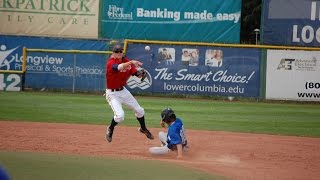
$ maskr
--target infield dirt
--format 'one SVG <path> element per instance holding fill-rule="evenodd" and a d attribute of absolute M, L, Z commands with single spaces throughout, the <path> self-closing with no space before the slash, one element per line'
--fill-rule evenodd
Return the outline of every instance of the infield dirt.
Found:
<path fill-rule="evenodd" d="M 130 159 L 150 159 L 163 161 L 167 161 L 181 165 L 198 169 L 236 179 L 283 179 L 281 180 L 292 179 L 320 179 L 320 138 L 267 135 L 257 134 L 205 131 L 187 130 L 186 132 L 190 149 L 187 155 L 181 160 L 176 160 L 174 152 L 166 156 L 151 156 L 148 152 L 148 147 L 159 146 L 158 136 L 158 132 L 164 129 L 156 128 L 149 129 L 155 135 L 155 140 L 149 140 L 134 127 L 117 126 L 114 133 L 113 141 L 109 144 L 104 138 L 105 130 L 105 126 L 97 125 L 64 124 L 54 123 L 17 122 L 7 121 L 0 121 L 0 149 L 10 151 L 47 152 L 73 154 L 95 156 L 109 156 Z"/>

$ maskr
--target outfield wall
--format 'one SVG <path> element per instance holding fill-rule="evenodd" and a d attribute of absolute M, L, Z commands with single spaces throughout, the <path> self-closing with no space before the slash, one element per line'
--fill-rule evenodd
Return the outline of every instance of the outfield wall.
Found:
<path fill-rule="evenodd" d="M 172 45 L 166 44 L 157 44 L 129 43 L 127 51 L 128 57 L 141 60 L 144 68 L 148 70 L 148 76 L 144 82 L 140 82 L 139 78 L 133 77 L 128 80 L 128 87 L 132 88 L 132 92 L 164 93 L 175 94 L 187 94 L 213 96 L 230 96 L 253 97 L 259 97 L 260 85 L 260 73 L 261 53 L 261 49 L 239 48 L 228 48 L 206 45 L 175 45 L 172 41 Z M 148 52 L 144 49 L 147 44 L 152 48 Z"/>
<path fill-rule="evenodd" d="M 26 58 L 27 63 L 24 86 L 25 88 L 40 89 L 51 89 L 87 91 L 101 91 L 105 86 L 105 63 L 107 58 L 107 54 L 97 54 L 61 53 L 53 53 L 29 52 Z M 73 40 L 46 38 L 28 37 L 14 36 L 0 36 L 0 45 L 1 49 L 0 54 L 0 70 L 12 70 L 21 71 L 22 67 L 22 47 L 41 49 L 80 50 L 95 50 L 106 51 L 106 42 L 102 41 L 84 40 Z M 11 90 L 6 88 L 5 90 Z"/>
<path fill-rule="evenodd" d="M 143 82 L 134 76 L 129 79 L 127 88 L 134 93 L 194 95 L 207 96 L 222 96 L 249 97 L 276 100 L 287 100 L 320 101 L 320 49 L 300 50 L 281 50 L 286 47 L 270 46 L 265 47 L 252 45 L 248 46 L 219 44 L 157 41 L 135 41 L 125 40 L 126 55 L 132 59 L 137 59 L 143 62 L 143 67 L 147 70 L 148 76 Z M 24 77 L 20 74 L 0 74 L 0 90 L 19 91 L 21 87 L 44 90 L 51 89 L 65 90 L 75 92 L 103 92 L 105 88 L 105 64 L 108 57 L 105 42 L 55 39 L 6 36 L 0 36 L 0 70 L 21 70 L 22 64 L 22 46 L 35 48 L 29 50 L 26 59 L 26 68 L 27 72 Z M 93 50 L 99 49 L 106 54 L 93 53 L 80 53 L 76 51 L 67 52 L 68 49 Z M 60 52 L 48 52 L 53 47 L 59 47 Z M 145 50 L 145 46 L 150 46 L 150 50 Z"/>
<path fill-rule="evenodd" d="M 266 99 L 289 100 L 316 101 L 320 101 L 320 51 L 305 51 L 283 50 L 267 50 L 267 61 L 266 84 Z"/>
<path fill-rule="evenodd" d="M 0 91 L 21 91 L 22 86 L 23 82 L 22 83 L 23 79 L 21 74 L 5 73 L 0 73 Z"/>

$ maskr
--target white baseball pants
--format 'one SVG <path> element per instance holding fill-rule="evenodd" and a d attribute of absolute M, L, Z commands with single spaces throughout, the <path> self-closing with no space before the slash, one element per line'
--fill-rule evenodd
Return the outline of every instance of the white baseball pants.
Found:
<path fill-rule="evenodd" d="M 161 145 L 163 146 L 159 147 L 153 147 L 149 148 L 149 152 L 152 154 L 157 155 L 162 155 L 166 154 L 171 151 L 167 146 L 167 133 L 163 132 L 159 132 L 159 139 L 162 144 Z"/>
<path fill-rule="evenodd" d="M 118 123 L 124 121 L 125 115 L 124 111 L 122 107 L 122 103 L 126 105 L 135 112 L 135 116 L 138 118 L 140 118 L 144 116 L 144 110 L 130 92 L 125 88 L 123 90 L 119 91 L 113 91 L 113 93 L 110 89 L 106 89 L 106 95 L 105 97 L 114 113 L 114 121 Z"/>

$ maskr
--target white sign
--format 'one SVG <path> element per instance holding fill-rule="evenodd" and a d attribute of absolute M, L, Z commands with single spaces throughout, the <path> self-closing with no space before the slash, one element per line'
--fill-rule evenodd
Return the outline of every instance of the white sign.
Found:
<path fill-rule="evenodd" d="M 316 51 L 304 51 L 282 50 L 268 50 L 267 53 L 266 93 L 266 99 L 290 100 L 313 101 L 320 101 L 320 52 Z"/>
<path fill-rule="evenodd" d="M 84 38 L 98 38 L 98 26 L 99 4 L 99 0 L 81 0 L 77 1 L 73 0 L 61 0 L 57 1 L 45 0 L 28 0 L 24 1 L 16 0 L 0 0 L 0 20 L 1 24 L 0 29 L 0 34 L 17 35 L 25 35 L 44 36 L 61 37 Z"/>

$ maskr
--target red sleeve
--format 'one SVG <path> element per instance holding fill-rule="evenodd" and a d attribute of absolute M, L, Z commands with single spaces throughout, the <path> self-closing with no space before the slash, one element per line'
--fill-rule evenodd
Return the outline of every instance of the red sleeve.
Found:
<path fill-rule="evenodd" d="M 131 65 L 130 74 L 132 75 L 136 73 L 137 71 L 136 67 L 133 65 Z M 127 62 L 131 61 L 129 58 L 125 57 L 123 58 L 123 62 Z"/>

